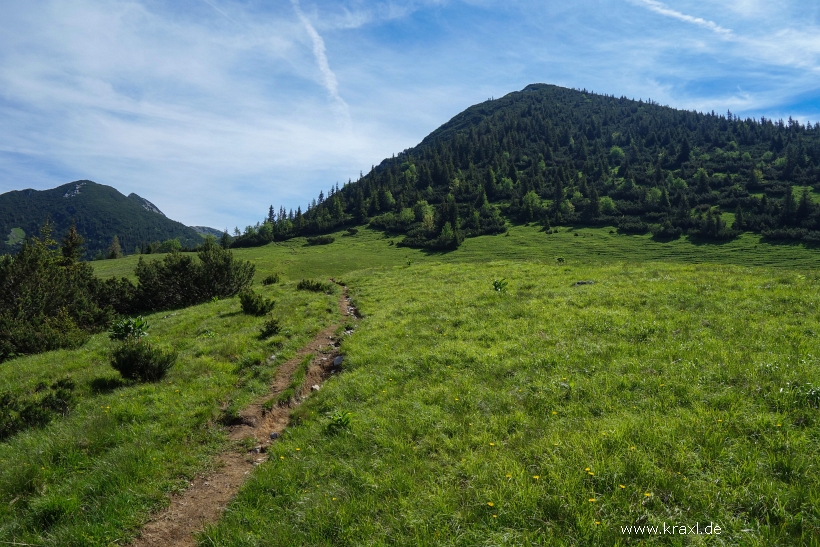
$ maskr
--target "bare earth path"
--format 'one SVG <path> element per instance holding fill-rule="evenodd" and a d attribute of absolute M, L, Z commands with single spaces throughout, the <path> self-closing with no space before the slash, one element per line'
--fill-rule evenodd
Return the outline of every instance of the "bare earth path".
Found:
<path fill-rule="evenodd" d="M 339 325 L 338 321 L 320 332 L 292 358 L 280 366 L 276 371 L 269 394 L 261 400 L 242 411 L 240 424 L 230 427 L 229 434 L 232 440 L 254 437 L 258 446 L 250 452 L 225 452 L 220 456 L 218 469 L 209 476 L 196 478 L 185 492 L 172 498 L 169 506 L 144 527 L 139 536 L 132 543 L 132 547 L 192 547 L 196 545 L 193 534 L 203 529 L 205 524 L 217 521 L 227 505 L 235 495 L 254 467 L 267 459 L 266 448 L 272 442 L 271 433 L 280 434 L 288 425 L 292 408 L 297 405 L 310 393 L 311 386 L 319 385 L 339 367 L 333 365 L 338 353 L 339 342 L 332 337 Z M 263 401 L 284 391 L 290 383 L 293 374 L 304 357 L 311 353 L 315 356 L 310 364 L 304 384 L 294 401 L 288 406 L 276 406 L 269 412 L 262 407 Z M 344 285 L 338 306 L 342 316 L 355 316 L 356 312 L 351 303 Z"/>

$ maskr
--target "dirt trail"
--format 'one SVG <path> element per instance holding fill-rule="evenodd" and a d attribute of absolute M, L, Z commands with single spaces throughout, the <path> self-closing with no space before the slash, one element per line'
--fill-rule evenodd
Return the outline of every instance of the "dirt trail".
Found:
<path fill-rule="evenodd" d="M 292 358 L 277 368 L 269 394 L 240 412 L 240 424 L 229 427 L 229 436 L 233 441 L 252 437 L 256 438 L 256 448 L 248 452 L 226 452 L 220 455 L 218 469 L 208 477 L 198 477 L 191 482 L 189 488 L 180 495 L 172 497 L 170 506 L 154 517 L 142 530 L 139 536 L 131 543 L 131 547 L 192 547 L 196 545 L 193 534 L 203 529 L 205 524 L 217 521 L 227 505 L 235 495 L 254 467 L 267 459 L 267 448 L 275 439 L 288 425 L 292 408 L 296 406 L 310 394 L 312 386 L 319 385 L 339 368 L 333 361 L 340 355 L 338 349 L 339 341 L 332 336 L 340 324 L 336 322 L 320 332 Z M 268 412 L 263 407 L 263 402 L 280 393 L 289 386 L 293 374 L 304 357 L 309 354 L 314 354 L 301 390 L 288 406 L 275 406 Z M 339 309 L 343 317 L 358 317 L 357 310 L 351 305 L 346 286 L 342 286 Z"/>

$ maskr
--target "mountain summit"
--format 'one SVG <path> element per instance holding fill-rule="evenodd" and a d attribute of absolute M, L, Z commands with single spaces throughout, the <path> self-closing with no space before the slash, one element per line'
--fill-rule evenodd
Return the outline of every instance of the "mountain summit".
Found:
<path fill-rule="evenodd" d="M 676 109 L 654 103 L 535 83 L 522 90 L 469 107 L 426 137 L 419 145 L 384 161 L 358 180 L 320 195 L 305 211 L 269 210 L 267 222 L 234 241 L 233 246 L 261 244 L 271 240 L 322 232 L 355 222 L 407 236 L 397 244 L 417 247 L 456 248 L 465 237 L 503 232 L 505 220 L 542 223 L 546 232 L 556 225 L 616 226 L 621 233 L 652 233 L 656 239 L 669 240 L 685 235 L 702 240 L 727 240 L 747 230 L 772 238 L 820 243 L 820 124 L 803 125 L 795 120 L 744 119 L 732 114 L 701 113 Z"/>

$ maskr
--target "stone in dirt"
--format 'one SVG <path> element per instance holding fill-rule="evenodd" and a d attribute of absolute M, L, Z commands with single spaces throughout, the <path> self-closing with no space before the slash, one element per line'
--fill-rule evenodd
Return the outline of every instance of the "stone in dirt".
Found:
<path fill-rule="evenodd" d="M 344 359 L 344 356 L 340 355 L 334 359 L 333 364 L 335 366 L 340 366 L 342 363 Z"/>
<path fill-rule="evenodd" d="M 320 386 L 317 384 L 315 384 L 311 386 L 311 391 L 318 391 L 320 390 Z"/>
<path fill-rule="evenodd" d="M 280 437 L 280 434 L 276 432 L 272 432 L 270 435 L 270 439 L 274 440 Z"/>

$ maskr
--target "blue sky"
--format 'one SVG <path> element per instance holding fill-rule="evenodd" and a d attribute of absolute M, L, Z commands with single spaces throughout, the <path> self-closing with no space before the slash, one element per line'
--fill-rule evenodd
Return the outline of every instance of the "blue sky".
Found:
<path fill-rule="evenodd" d="M 234 229 L 261 220 L 269 205 L 302 206 L 337 181 L 341 184 L 392 154 L 417 144 L 424 136 L 468 106 L 540 82 L 656 101 L 680 108 L 776 118 L 792 116 L 803 121 L 820 121 L 820 3 L 795 0 L 665 0 L 490 1 L 486 0 L 325 1 L 295 0 L 92 0 L 13 2 L 6 0 L 0 20 L 0 192 L 25 188 L 47 189 L 76 179 L 89 179 L 149 198 L 170 217 L 188 224 Z"/>

